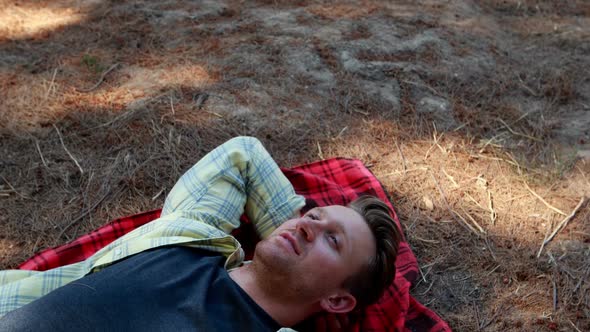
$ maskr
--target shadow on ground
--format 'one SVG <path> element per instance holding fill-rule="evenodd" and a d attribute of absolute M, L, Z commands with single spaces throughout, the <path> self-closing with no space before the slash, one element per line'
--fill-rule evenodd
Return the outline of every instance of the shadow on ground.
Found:
<path fill-rule="evenodd" d="M 458 331 L 552 330 L 590 329 L 588 231 L 589 207 L 584 207 L 537 259 L 538 245 L 563 217 L 555 208 L 567 215 L 582 195 L 590 195 L 590 163 L 579 157 L 590 147 L 588 5 L 578 0 L 561 5 L 548 1 L 363 2 L 205 1 L 97 1 L 57 2 L 22 1 L 7 3 L 0 24 L 0 182 L 0 266 L 14 266 L 38 250 L 68 241 L 117 217 L 160 207 L 168 190 L 183 172 L 208 151 L 231 137 L 248 134 L 259 138 L 283 167 L 336 156 L 361 158 L 391 193 L 424 275 L 412 294 L 442 315 Z"/>

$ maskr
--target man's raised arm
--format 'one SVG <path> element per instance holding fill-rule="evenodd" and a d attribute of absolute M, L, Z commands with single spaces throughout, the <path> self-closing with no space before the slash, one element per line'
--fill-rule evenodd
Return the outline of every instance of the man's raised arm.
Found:
<path fill-rule="evenodd" d="M 264 239 L 279 225 L 293 216 L 305 204 L 302 196 L 296 195 L 292 186 L 269 154 L 258 140 L 252 137 L 237 137 L 226 142 L 207 154 L 181 177 L 167 197 L 162 213 L 162 218 L 174 214 L 206 223 L 228 233 L 239 226 L 240 217 L 244 211 L 254 225 L 257 232 Z"/>

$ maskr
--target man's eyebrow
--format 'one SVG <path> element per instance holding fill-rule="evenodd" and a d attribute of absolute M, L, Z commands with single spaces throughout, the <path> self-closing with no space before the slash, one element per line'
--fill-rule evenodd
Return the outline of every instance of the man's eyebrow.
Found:
<path fill-rule="evenodd" d="M 319 212 L 321 216 L 325 216 L 326 214 L 325 209 L 322 207 L 315 207 L 317 208 L 313 208 L 315 209 Z"/>
<path fill-rule="evenodd" d="M 331 220 L 336 226 L 338 232 L 342 234 L 344 239 L 344 243 L 346 243 L 350 242 L 348 235 L 342 221 L 336 220 Z M 327 216 L 327 213 L 325 209 L 321 207 L 317 207 L 318 210 L 321 216 L 323 217 Z"/>

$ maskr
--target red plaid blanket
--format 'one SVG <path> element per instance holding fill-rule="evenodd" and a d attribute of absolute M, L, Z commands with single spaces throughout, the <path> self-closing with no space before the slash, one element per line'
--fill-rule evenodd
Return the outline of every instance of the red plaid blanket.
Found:
<path fill-rule="evenodd" d="M 292 183 L 297 193 L 306 197 L 306 210 L 318 206 L 339 204 L 344 205 L 362 194 L 370 194 L 378 197 L 389 204 L 393 212 L 393 207 L 382 186 L 371 172 L 358 160 L 336 158 L 282 170 Z M 411 284 L 418 278 L 418 268 L 416 259 L 405 239 L 400 244 L 398 257 L 396 263 L 397 271 L 395 280 L 378 302 L 370 306 L 363 312 L 356 325 L 355 331 L 450 331 L 448 325 L 433 312 L 423 306 L 410 296 L 409 291 Z M 81 261 L 124 234 L 160 216 L 160 209 L 127 217 L 119 218 L 92 232 L 79 238 L 68 244 L 43 251 L 20 265 L 19 269 L 37 270 L 41 271 Z M 241 227 L 232 233 L 241 241 L 248 258 L 257 240 L 255 232 L 245 218 Z M 395 221 L 401 229 L 398 219 L 394 212 Z"/>

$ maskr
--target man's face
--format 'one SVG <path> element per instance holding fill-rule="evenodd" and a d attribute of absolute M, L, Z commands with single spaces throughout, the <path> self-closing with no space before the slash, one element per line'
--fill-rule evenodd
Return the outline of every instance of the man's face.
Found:
<path fill-rule="evenodd" d="M 314 208 L 301 217 L 289 220 L 276 229 L 269 237 L 258 244 L 255 253 L 254 260 L 264 264 L 268 273 L 282 277 L 285 283 L 284 287 L 292 286 L 300 296 L 321 297 L 341 288 L 345 279 L 359 272 L 362 267 L 366 265 L 375 254 L 375 240 L 367 224 L 357 212 L 347 207 L 335 205 L 331 206 Z"/>

